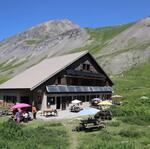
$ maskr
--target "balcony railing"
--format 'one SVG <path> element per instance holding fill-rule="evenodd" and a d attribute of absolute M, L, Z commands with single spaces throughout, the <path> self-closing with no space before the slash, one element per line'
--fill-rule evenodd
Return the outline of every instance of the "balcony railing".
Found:
<path fill-rule="evenodd" d="M 67 75 L 74 76 L 88 77 L 102 79 L 100 80 L 105 80 L 106 78 L 103 74 L 90 72 L 86 72 L 77 70 L 73 70 L 69 69 L 71 70 L 67 70 Z"/>

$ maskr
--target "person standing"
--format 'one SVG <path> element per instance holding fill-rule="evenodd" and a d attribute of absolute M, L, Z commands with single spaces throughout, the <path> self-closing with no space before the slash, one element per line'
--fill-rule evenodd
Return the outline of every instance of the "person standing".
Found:
<path fill-rule="evenodd" d="M 18 109 L 15 114 L 14 119 L 17 123 L 20 123 L 22 119 L 22 113 L 21 109 Z"/>
<path fill-rule="evenodd" d="M 36 119 L 36 116 L 37 110 L 35 106 L 32 107 L 33 118 Z"/>

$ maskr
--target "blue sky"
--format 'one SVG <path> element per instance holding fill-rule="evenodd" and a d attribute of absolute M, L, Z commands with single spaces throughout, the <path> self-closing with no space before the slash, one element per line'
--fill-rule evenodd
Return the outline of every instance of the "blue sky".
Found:
<path fill-rule="evenodd" d="M 4 39 L 24 30 L 34 25 L 50 20 L 58 19 L 62 19 L 66 18 L 83 27 L 98 27 L 105 26 L 122 24 L 138 20 L 139 19 L 150 15 L 150 0 L 0 0 L 0 40 Z"/>

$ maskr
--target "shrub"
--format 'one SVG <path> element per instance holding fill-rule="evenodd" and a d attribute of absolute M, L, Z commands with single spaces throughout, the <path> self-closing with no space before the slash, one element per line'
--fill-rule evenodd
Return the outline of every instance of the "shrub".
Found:
<path fill-rule="evenodd" d="M 40 43 L 42 41 L 39 39 L 32 39 L 24 41 L 29 45 L 36 44 Z"/>
<path fill-rule="evenodd" d="M 139 137 L 143 135 L 144 133 L 144 132 L 137 130 L 134 129 L 134 128 L 130 128 L 125 130 L 124 129 L 120 130 L 119 135 L 123 137 L 131 137 L 129 138 Z"/>
<path fill-rule="evenodd" d="M 6 139 L 7 140 L 8 139 L 9 140 L 13 140 L 23 136 L 23 132 L 21 128 L 22 126 L 21 125 L 17 125 L 14 121 L 6 121 L 2 123 L 2 125 L 0 129 L 0 136 Z"/>
<path fill-rule="evenodd" d="M 122 106 L 118 106 L 120 107 L 116 106 L 112 107 L 111 109 L 113 116 L 118 116 L 116 117 L 125 116 L 140 116 L 144 117 L 145 116 L 150 115 L 150 111 L 149 106 L 145 105 L 142 105 L 140 102 L 140 106 L 138 101 L 137 100 L 137 103 L 133 103 L 135 102 Z"/>
<path fill-rule="evenodd" d="M 65 149 L 68 147 L 69 143 L 69 138 L 67 133 L 61 123 L 56 123 L 52 124 L 48 123 L 44 125 L 35 127 L 28 127 L 28 125 L 23 126 L 22 124 L 16 124 L 15 122 L 11 121 L 6 121 L 2 123 L 1 122 L 0 131 L 0 149 L 30 149 L 34 148 L 39 149 L 55 149 L 59 147 L 63 147 L 63 149 Z"/>
<path fill-rule="evenodd" d="M 93 142 L 89 144 L 85 144 L 79 147 L 79 149 L 84 149 L 82 148 L 87 149 L 139 149 L 139 147 L 137 147 L 137 145 L 133 142 L 128 142 L 124 143 L 118 142 L 112 142 L 108 140 L 106 141 Z"/>
<path fill-rule="evenodd" d="M 51 126 L 63 126 L 62 123 L 56 122 L 58 123 L 51 123 L 47 125 Z"/>
<path fill-rule="evenodd" d="M 122 122 L 131 124 L 142 125 L 146 125 L 150 123 L 150 116 L 148 115 L 146 116 L 126 116 L 118 118 L 122 121 Z"/>
<path fill-rule="evenodd" d="M 112 107 L 111 109 L 113 116 L 123 116 L 124 114 L 123 109 L 122 111 L 122 107 Z"/>
<path fill-rule="evenodd" d="M 120 126 L 120 122 L 118 121 L 111 121 L 113 122 L 109 122 L 108 125 L 111 126 L 116 127 Z"/>
<path fill-rule="evenodd" d="M 9 146 L 5 141 L 1 140 L 0 141 L 0 149 L 11 149 L 11 147 L 9 147 Z"/>
<path fill-rule="evenodd" d="M 108 142 L 110 143 L 107 142 L 103 143 L 99 146 L 100 147 L 96 149 L 135 149 L 135 145 L 132 143 L 128 143 L 124 144 L 120 143 L 112 143 Z"/>
<path fill-rule="evenodd" d="M 99 136 L 101 139 L 102 140 L 111 140 L 112 138 L 111 134 L 107 131 L 106 130 L 102 130 Z"/>

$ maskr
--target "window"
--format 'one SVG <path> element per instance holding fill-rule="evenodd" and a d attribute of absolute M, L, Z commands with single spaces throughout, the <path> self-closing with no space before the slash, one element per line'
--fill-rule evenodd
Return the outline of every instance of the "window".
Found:
<path fill-rule="evenodd" d="M 56 85 L 61 84 L 61 78 L 59 76 L 55 81 L 55 83 Z"/>
<path fill-rule="evenodd" d="M 78 96 L 78 99 L 83 102 L 85 102 L 85 96 Z"/>
<path fill-rule="evenodd" d="M 86 101 L 89 102 L 89 95 L 87 95 Z"/>
<path fill-rule="evenodd" d="M 90 65 L 88 63 L 87 65 L 87 71 L 91 70 L 90 69 Z"/>
<path fill-rule="evenodd" d="M 47 106 L 51 105 L 55 105 L 55 97 L 47 97 Z"/>
<path fill-rule="evenodd" d="M 82 70 L 90 71 L 90 64 L 83 64 Z"/>
<path fill-rule="evenodd" d="M 15 96 L 4 96 L 4 101 L 6 101 L 8 103 L 16 103 L 17 101 L 17 97 Z"/>
<path fill-rule="evenodd" d="M 61 84 L 61 78 L 59 76 L 58 80 L 58 84 Z"/>
<path fill-rule="evenodd" d="M 21 96 L 20 99 L 21 103 L 25 103 L 29 104 L 30 103 L 29 100 L 29 96 Z"/>
<path fill-rule="evenodd" d="M 77 78 L 72 78 L 72 84 L 70 85 L 78 85 L 78 81 L 79 82 Z"/>
<path fill-rule="evenodd" d="M 86 64 L 83 64 L 83 70 L 86 70 Z"/>

